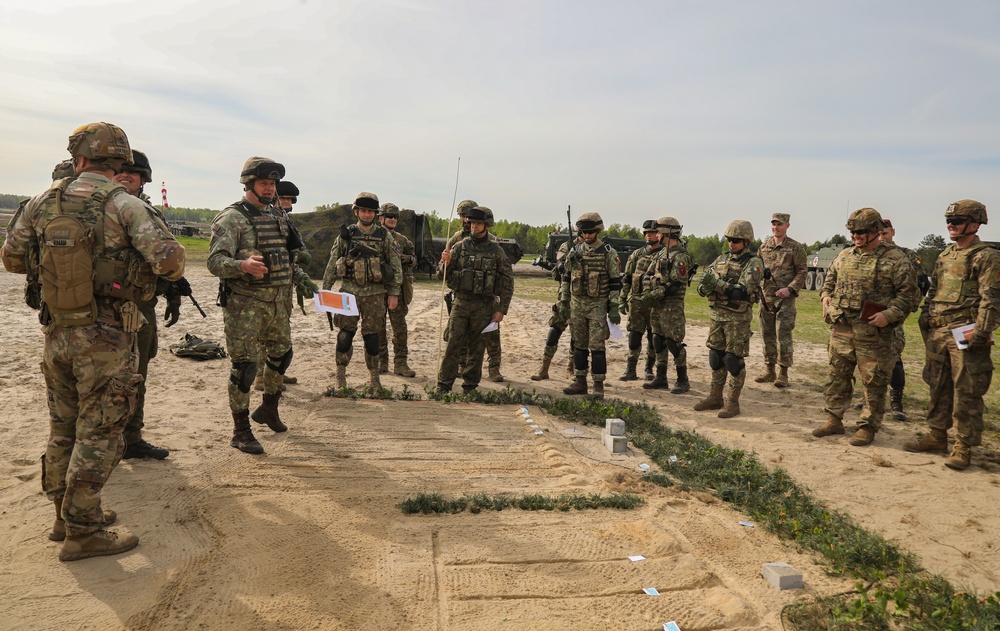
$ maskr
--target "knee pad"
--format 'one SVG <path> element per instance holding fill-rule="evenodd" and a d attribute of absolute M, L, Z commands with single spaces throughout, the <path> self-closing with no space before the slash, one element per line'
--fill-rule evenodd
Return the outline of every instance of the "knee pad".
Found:
<path fill-rule="evenodd" d="M 606 374 L 607 370 L 606 351 L 595 351 L 591 351 L 591 372 L 594 374 Z"/>
<path fill-rule="evenodd" d="M 588 366 L 588 349 L 573 348 L 573 358 L 574 368 L 577 370 L 587 370 Z"/>
<path fill-rule="evenodd" d="M 564 329 L 557 327 L 550 327 L 546 341 L 546 346 L 557 346 Z"/>
<path fill-rule="evenodd" d="M 664 350 L 665 346 L 666 338 L 658 334 L 653 334 L 652 339 L 652 344 L 654 351 L 658 354 Z"/>
<path fill-rule="evenodd" d="M 724 368 L 724 352 L 714 349 L 710 349 L 709 354 L 709 362 L 710 368 L 714 371 Z"/>
<path fill-rule="evenodd" d="M 336 350 L 339 353 L 347 353 L 351 348 L 356 331 L 342 329 L 338 332 Z"/>
<path fill-rule="evenodd" d="M 289 350 L 281 356 L 276 358 L 268 356 L 266 360 L 267 366 L 280 374 L 284 375 L 292 360 L 293 351 L 290 347 Z"/>
<path fill-rule="evenodd" d="M 724 357 L 724 363 L 727 370 L 733 377 L 738 376 L 745 366 L 744 359 L 731 353 L 726 353 Z"/>
<path fill-rule="evenodd" d="M 628 346 L 629 350 L 637 350 L 641 349 L 644 332 L 642 331 L 629 331 Z"/>
<path fill-rule="evenodd" d="M 684 344 L 680 344 L 675 340 L 671 338 L 665 338 L 665 348 L 670 352 L 672 356 L 676 358 L 680 353 L 684 346 Z"/>
<path fill-rule="evenodd" d="M 231 383 L 237 386 L 240 392 L 249 393 L 253 385 L 257 372 L 257 363 L 246 361 L 233 361 L 231 370 L 230 379 Z"/>
<path fill-rule="evenodd" d="M 890 381 L 890 387 L 893 389 L 900 390 L 904 388 L 905 384 L 905 371 L 901 361 L 897 361 L 894 365 Z"/>
<path fill-rule="evenodd" d="M 380 351 L 379 333 L 372 333 L 362 335 L 366 353 L 370 355 L 379 355 Z"/>

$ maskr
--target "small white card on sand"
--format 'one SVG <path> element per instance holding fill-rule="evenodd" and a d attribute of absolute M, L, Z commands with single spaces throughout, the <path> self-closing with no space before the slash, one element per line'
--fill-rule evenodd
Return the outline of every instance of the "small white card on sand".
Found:
<path fill-rule="evenodd" d="M 627 557 L 630 561 L 635 562 L 645 560 L 645 557 L 641 555 L 636 555 L 632 556 Z"/>
<path fill-rule="evenodd" d="M 660 594 L 656 588 L 652 587 L 646 587 L 648 588 L 643 588 L 643 592 L 648 595 L 651 596 L 659 596 Z"/>

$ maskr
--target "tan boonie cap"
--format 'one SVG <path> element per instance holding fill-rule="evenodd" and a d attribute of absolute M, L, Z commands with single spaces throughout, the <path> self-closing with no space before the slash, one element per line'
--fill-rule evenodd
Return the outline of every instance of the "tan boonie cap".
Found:
<path fill-rule="evenodd" d="M 790 214 L 786 213 L 773 213 L 772 216 L 771 222 L 777 222 L 783 224 L 788 224 L 790 221 Z"/>

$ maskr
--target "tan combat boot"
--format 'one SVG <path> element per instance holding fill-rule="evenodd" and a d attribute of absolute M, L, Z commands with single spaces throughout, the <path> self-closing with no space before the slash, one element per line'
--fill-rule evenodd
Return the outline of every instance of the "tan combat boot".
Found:
<path fill-rule="evenodd" d="M 548 371 L 552 361 L 552 357 L 548 356 L 543 356 L 542 364 L 540 369 L 537 374 L 531 376 L 530 379 L 534 381 L 546 380 L 549 379 Z"/>
<path fill-rule="evenodd" d="M 963 470 L 970 466 L 971 462 L 971 447 L 967 445 L 960 440 L 956 440 L 950 455 L 945 461 L 945 465 L 950 468 L 956 470 Z"/>
<path fill-rule="evenodd" d="M 788 387 L 789 383 L 788 374 L 788 366 L 780 366 L 778 376 L 774 380 L 774 386 L 776 387 L 783 388 Z"/>
<path fill-rule="evenodd" d="M 406 357 L 394 357 L 394 367 L 393 372 L 398 375 L 408 378 L 415 377 L 416 373 L 408 366 Z"/>
<path fill-rule="evenodd" d="M 699 411 L 720 409 L 724 407 L 725 402 L 723 398 L 723 389 L 725 384 L 724 382 L 717 385 L 712 383 L 709 395 L 704 399 L 693 406 L 694 410 Z"/>
<path fill-rule="evenodd" d="M 577 395 L 581 394 L 586 395 L 588 392 L 588 387 L 586 379 L 586 376 L 576 376 L 573 383 L 569 386 L 563 389 L 563 393 L 567 395 Z"/>
<path fill-rule="evenodd" d="M 389 374 L 388 359 L 388 353 L 384 356 L 380 355 L 378 362 L 378 372 L 381 374 Z"/>
<path fill-rule="evenodd" d="M 911 440 L 904 443 L 904 450 L 911 452 L 948 452 L 948 442 L 947 431 L 938 429 L 931 428 L 929 433 L 922 436 L 918 439 Z"/>
<path fill-rule="evenodd" d="M 347 388 L 346 373 L 346 366 L 342 365 L 337 365 L 336 370 L 336 380 L 337 388 Z"/>
<path fill-rule="evenodd" d="M 738 388 L 730 387 L 729 394 L 725 402 L 725 406 L 717 415 L 718 418 L 731 418 L 740 414 L 739 398 L 743 387 Z"/>
<path fill-rule="evenodd" d="M 59 560 L 66 562 L 90 557 L 112 555 L 129 551 L 137 546 L 139 539 L 125 528 L 113 530 L 102 529 L 90 534 L 67 537 L 59 554 Z"/>
<path fill-rule="evenodd" d="M 775 364 L 769 363 L 766 368 L 766 372 L 754 378 L 755 383 L 770 383 L 776 380 L 775 368 Z"/>
<path fill-rule="evenodd" d="M 828 418 L 823 425 L 811 431 L 814 437 L 823 437 L 836 434 L 845 434 L 846 432 L 841 420 L 829 415 Z"/>
<path fill-rule="evenodd" d="M 54 541 L 62 541 L 66 539 L 65 522 L 61 516 L 62 498 L 54 500 L 54 504 L 56 516 L 52 529 L 48 536 L 49 540 Z M 105 526 L 113 524 L 117 518 L 116 512 L 112 510 L 104 510 L 103 513 Z"/>
<path fill-rule="evenodd" d="M 851 446 L 863 446 L 871 444 L 873 442 L 876 432 L 869 426 L 865 425 L 860 427 L 852 437 L 848 441 Z"/>
<path fill-rule="evenodd" d="M 298 383 L 297 377 L 292 376 L 282 375 L 282 384 L 290 384 L 294 385 Z M 282 391 L 286 390 L 282 386 Z"/>
<path fill-rule="evenodd" d="M 501 383 L 505 381 L 504 376 L 500 372 L 499 367 L 494 367 L 490 366 L 488 370 L 488 376 L 491 382 Z"/>

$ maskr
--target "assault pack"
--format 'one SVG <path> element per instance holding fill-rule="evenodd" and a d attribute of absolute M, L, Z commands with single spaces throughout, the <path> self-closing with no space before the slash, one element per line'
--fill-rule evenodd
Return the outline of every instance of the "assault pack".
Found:
<path fill-rule="evenodd" d="M 180 343 L 169 347 L 170 352 L 178 357 L 186 357 L 201 361 L 213 359 L 223 359 L 227 357 L 225 349 L 217 342 L 213 340 L 204 339 L 188 333 L 185 334 Z"/>

